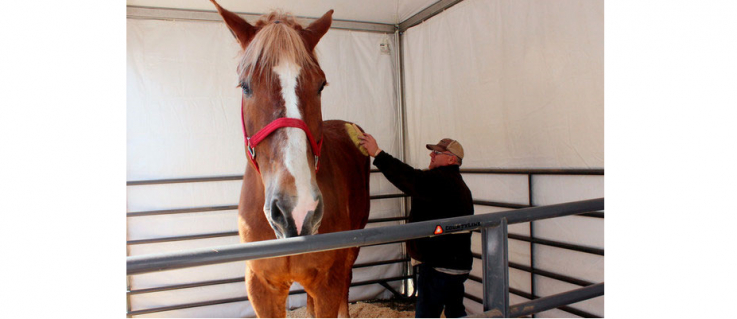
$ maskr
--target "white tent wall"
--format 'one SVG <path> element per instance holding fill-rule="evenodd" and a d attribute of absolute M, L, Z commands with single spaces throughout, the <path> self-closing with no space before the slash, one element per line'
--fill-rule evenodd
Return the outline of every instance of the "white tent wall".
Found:
<path fill-rule="evenodd" d="M 239 47 L 222 22 L 127 19 L 127 177 L 128 181 L 242 175 L 247 166 L 240 120 L 240 91 L 237 87 L 236 67 Z M 395 35 L 330 29 L 315 49 L 329 84 L 324 91 L 322 100 L 323 118 L 354 121 L 373 134 L 385 149 L 396 154 L 401 149 L 398 116 Z M 127 186 L 127 212 L 218 206 L 237 205 L 241 187 L 241 181 L 207 182 Z M 127 241 L 237 231 L 237 211 L 231 210 L 128 217 Z M 129 298 L 131 311 L 213 300 L 246 297 L 243 281 L 216 285 L 133 295 Z M 245 262 L 230 263 L 130 276 L 130 289 L 134 290 L 205 281 L 244 277 Z M 209 306 L 146 314 L 135 317 L 254 317 L 250 303 L 242 301 Z M 128 255 L 156 253 L 238 243 L 238 235 L 213 238 L 128 245 Z M 402 276 L 401 263 L 354 269 L 353 282 Z M 400 244 L 362 248 L 357 263 L 401 258 L 402 248 Z M 372 200 L 370 218 L 401 217 L 401 199 Z M 350 300 L 391 297 L 390 293 L 378 284 L 350 288 Z M 374 173 L 371 177 L 371 195 L 400 193 L 382 175 Z M 306 303 L 305 294 L 289 296 L 288 308 L 302 306 Z M 391 44 L 391 54 L 381 53 L 380 44 L 385 41 Z M 398 223 L 387 222 L 367 225 L 374 228 Z M 401 281 L 388 283 L 400 291 Z M 302 289 L 297 284 L 291 289 Z"/>
<path fill-rule="evenodd" d="M 465 0 L 424 22 L 407 30 L 402 37 L 404 60 L 406 132 L 406 159 L 414 167 L 426 167 L 430 161 L 425 145 L 450 136 L 464 145 L 465 156 L 462 168 L 591 169 L 604 167 L 604 56 L 603 1 L 579 0 L 544 1 L 540 0 Z M 489 175 L 463 174 L 475 199 L 519 204 L 546 205 L 570 201 L 604 197 L 604 176 L 574 176 L 536 175 L 532 177 L 532 197 L 528 192 L 528 176 L 503 174 Z M 535 268 L 558 273 L 596 283 L 604 281 L 604 257 L 537 244 L 534 248 Z M 573 216 L 534 222 L 534 237 L 604 249 L 604 219 Z M 581 287 L 553 279 L 535 275 L 535 296 L 545 296 Z M 509 239 L 509 260 L 524 266 L 531 266 L 529 242 Z M 533 281 L 529 273 L 510 268 L 510 287 L 530 294 Z M 603 296 L 571 306 L 595 315 L 604 316 Z M 510 225 L 509 233 L 530 236 L 530 224 Z M 469 279 L 466 285 L 468 293 L 480 298 L 482 286 Z M 483 310 L 480 304 L 466 298 L 467 311 L 474 314 Z M 537 314 L 540 317 L 573 316 L 558 309 Z M 476 205 L 476 214 L 506 210 Z M 475 260 L 472 276 L 482 277 L 480 260 Z M 474 235 L 473 251 L 480 254 L 480 236 Z M 510 305 L 527 300 L 510 293 Z"/>
<path fill-rule="evenodd" d="M 408 162 L 421 167 L 429 162 L 424 144 L 450 136 L 460 140 L 467 152 L 463 167 L 544 168 L 602 168 L 604 163 L 603 104 L 603 1 L 575 0 L 550 1 L 530 0 L 466 0 L 417 26 L 407 30 L 403 35 L 408 154 Z"/>
<path fill-rule="evenodd" d="M 424 145 L 449 136 L 462 142 L 467 154 L 462 168 L 603 168 L 603 0 L 466 0 L 403 32 L 405 148 L 402 141 L 397 93 L 395 35 L 331 29 L 316 49 L 329 83 L 323 94 L 323 117 L 355 121 L 375 136 L 384 151 L 405 157 L 413 167 L 426 167 L 429 159 Z M 224 25 L 218 22 L 166 21 L 128 19 L 128 180 L 141 180 L 242 174 L 246 165 L 239 116 L 235 69 L 238 47 Z M 603 196 L 603 176 L 533 175 L 530 197 L 527 175 L 501 174 L 463 174 L 476 199 L 537 206 Z M 237 204 L 241 181 L 128 186 L 128 212 Z M 128 240 L 235 231 L 236 210 L 128 218 Z M 535 268 L 602 283 L 604 257 L 534 244 Z M 603 249 L 603 219 L 574 216 L 533 223 L 535 237 Z M 131 290 L 243 276 L 243 261 L 150 274 L 130 276 Z M 130 296 L 133 310 L 201 301 L 246 296 L 243 283 L 228 284 Z M 579 286 L 510 268 L 510 287 L 517 289 L 541 297 Z M 221 317 L 254 316 L 246 301 L 141 315 L 141 317 Z M 236 243 L 237 236 L 128 246 L 132 255 Z M 399 258 L 401 251 L 399 245 L 363 248 L 358 262 Z M 402 199 L 372 200 L 371 218 L 393 217 L 399 215 Z M 509 261 L 530 267 L 531 246 L 527 241 L 509 239 Z M 399 265 L 355 269 L 354 281 L 401 274 Z M 399 193 L 392 185 L 376 172 L 371 178 L 371 195 Z M 351 300 L 370 296 L 389 297 L 379 285 L 351 288 Z M 572 305 L 595 315 L 604 315 L 603 296 Z M 527 223 L 509 226 L 509 233 L 530 236 L 531 226 Z M 481 298 L 482 285 L 469 279 L 466 285 L 467 293 Z M 380 54 L 379 43 L 387 39 L 392 45 L 392 55 Z M 482 312 L 481 305 L 469 299 L 464 300 L 470 313 Z M 537 317 L 572 316 L 568 312 L 554 310 L 541 313 Z M 476 214 L 510 209 L 475 205 Z M 290 297 L 289 307 L 304 305 L 304 295 Z M 475 260 L 472 275 L 482 277 L 480 260 Z M 473 252 L 480 253 L 480 236 L 474 233 Z M 510 305 L 527 300 L 510 293 Z M 404 12 L 399 0 L 396 14 Z M 370 224 L 374 228 L 391 223 Z"/>

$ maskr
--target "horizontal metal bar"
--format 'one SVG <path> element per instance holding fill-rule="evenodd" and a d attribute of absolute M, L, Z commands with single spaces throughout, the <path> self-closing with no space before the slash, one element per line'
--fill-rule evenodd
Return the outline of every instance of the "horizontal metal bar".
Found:
<path fill-rule="evenodd" d="M 560 306 L 567 305 L 589 299 L 604 295 L 604 283 L 599 283 L 597 284 L 562 293 L 544 297 L 534 300 L 515 305 L 510 307 L 509 312 L 510 317 L 519 317 L 556 308 Z"/>
<path fill-rule="evenodd" d="M 560 306 L 556 308 L 581 317 L 588 318 L 598 318 L 594 315 L 568 306 Z M 509 293 L 531 300 L 537 299 L 540 297 L 535 296 L 523 291 L 509 287 Z M 471 295 L 467 295 L 467 297 L 472 300 L 479 299 L 476 297 Z M 471 317 L 483 317 L 483 314 L 478 314 L 475 316 L 468 316 Z"/>
<path fill-rule="evenodd" d="M 403 194 L 387 194 L 383 195 L 375 195 L 370 197 L 370 199 L 381 199 L 396 198 L 400 198 L 409 197 L 409 195 Z"/>
<path fill-rule="evenodd" d="M 368 223 L 376 223 L 394 221 L 405 221 L 409 219 L 408 217 L 395 217 L 391 218 L 384 218 L 370 219 L 369 218 Z"/>
<path fill-rule="evenodd" d="M 573 284 L 581 286 L 588 286 L 594 284 L 588 281 L 579 279 L 572 277 L 535 268 L 533 269 L 530 267 L 510 262 L 508 267 L 520 270 L 533 273 L 533 274 L 542 276 Z"/>
<path fill-rule="evenodd" d="M 605 218 L 604 216 L 604 212 L 590 212 L 588 213 L 584 213 L 576 215 L 577 216 L 588 217 L 601 218 Z"/>
<path fill-rule="evenodd" d="M 230 231 L 228 232 L 222 232 L 202 234 L 190 235 L 156 238 L 148 239 L 130 240 L 125 243 L 128 245 L 134 245 L 147 244 L 160 243 L 180 241 L 189 240 L 194 240 L 214 238 L 234 236 L 238 236 L 238 231 Z M 408 220 L 408 217 L 395 217 L 393 218 L 387 218 L 369 219 L 366 223 L 377 223 L 393 221 L 401 221 Z"/>
<path fill-rule="evenodd" d="M 531 294 L 510 287 L 509 290 L 510 293 L 524 297 L 528 299 L 533 299 Z M 478 283 L 483 284 L 483 282 L 482 278 L 473 275 L 469 275 L 469 279 Z"/>
<path fill-rule="evenodd" d="M 220 206 L 200 207 L 192 208 L 176 209 L 160 210 L 144 211 L 132 212 L 128 212 L 126 216 L 129 217 L 139 217 L 159 215 L 178 214 L 185 213 L 208 212 L 213 211 L 236 210 L 238 209 L 238 205 L 229 205 L 225 206 Z"/>
<path fill-rule="evenodd" d="M 579 245 L 565 243 L 556 241 L 548 240 L 537 238 L 532 238 L 525 236 L 514 234 L 508 234 L 509 238 L 533 243 L 538 244 L 560 248 L 597 255 L 604 256 L 604 249 Z"/>
<path fill-rule="evenodd" d="M 479 200 L 473 200 L 473 204 L 475 205 L 479 205 L 497 207 L 512 208 L 516 209 L 521 208 L 527 208 L 532 206 L 521 204 L 506 203 L 500 202 L 487 201 Z"/>
<path fill-rule="evenodd" d="M 216 11 L 212 11 L 185 9 L 162 8 L 139 6 L 126 6 L 127 12 L 126 18 L 139 19 L 166 20 L 180 20 L 201 21 L 220 22 L 223 20 Z M 253 23 L 257 20 L 259 15 L 253 14 L 236 13 L 250 23 Z"/>
<path fill-rule="evenodd" d="M 538 244 L 545 245 L 575 251 L 594 254 L 604 256 L 604 250 L 602 249 L 585 246 L 576 245 L 549 240 L 546 240 L 535 238 L 533 243 Z M 519 235 L 513 234 L 509 234 L 508 238 L 530 242 L 530 237 Z M 472 232 L 478 233 L 478 231 L 474 231 Z"/>
<path fill-rule="evenodd" d="M 126 217 L 142 217 L 160 215 L 191 213 L 231 210 L 237 210 L 239 205 L 228 205 L 226 206 L 216 206 L 202 207 L 178 209 L 158 210 L 131 212 L 127 213 Z M 478 201 L 474 201 L 475 206 L 476 205 L 512 208 L 516 209 L 529 207 L 530 206 L 516 204 L 496 202 Z M 372 200 L 377 200 L 391 198 L 409 197 L 405 194 L 389 194 L 387 195 L 377 195 L 369 197 Z M 577 214 L 576 216 L 592 217 L 599 218 L 604 218 L 604 212 L 592 212 L 590 213 L 585 213 Z M 369 223 L 373 221 L 370 219 Z"/>
<path fill-rule="evenodd" d="M 190 235 L 167 237 L 147 239 L 134 240 L 130 240 L 125 243 L 128 245 L 134 245 L 147 244 L 160 243 L 180 241 L 189 240 L 193 240 L 215 238 L 233 236 L 238 236 L 238 231 L 231 231 L 227 232 L 222 232 L 203 234 Z M 408 217 L 394 217 L 392 218 L 385 218 L 369 219 L 367 222 L 368 224 L 375 223 L 387 222 L 392 221 L 404 221 L 408 220 Z"/>
<path fill-rule="evenodd" d="M 226 206 L 216 206 L 202 207 L 178 209 L 158 210 L 131 212 L 127 213 L 126 217 L 141 217 L 159 215 L 187 213 L 205 212 L 229 210 L 237 210 L 239 205 L 228 205 Z M 517 204 L 474 200 L 474 205 L 513 208 L 515 209 L 520 208 L 526 208 L 531 206 Z M 370 200 L 378 200 L 383 199 L 409 197 L 405 194 L 388 194 L 384 195 L 378 195 L 370 196 Z M 577 214 L 576 216 L 594 217 L 599 218 L 604 218 L 604 212 L 591 212 L 587 213 Z"/>
<path fill-rule="evenodd" d="M 512 268 L 520 270 L 542 276 L 577 285 L 582 286 L 588 286 L 594 283 L 583 280 L 551 272 L 538 269 L 537 268 L 533 269 L 530 267 L 515 263 L 509 262 L 508 264 L 509 268 Z M 483 280 L 481 278 L 471 275 L 470 278 L 482 284 Z M 477 259 L 481 259 L 481 255 L 473 253 L 473 257 Z"/>
<path fill-rule="evenodd" d="M 527 299 L 532 300 L 535 298 L 534 296 L 526 292 L 513 288 L 510 287 L 509 290 L 510 293 L 514 294 Z"/>
<path fill-rule="evenodd" d="M 506 218 L 509 224 L 521 223 L 536 220 L 563 216 L 604 209 L 604 198 L 590 200 L 486 214 L 449 218 L 397 225 L 289 238 L 196 249 L 185 251 L 127 257 L 127 274 L 135 274 L 237 261 L 276 257 L 313 252 L 394 242 L 427 237 L 432 237 L 437 226 L 444 228 L 444 234 L 469 231 L 500 224 L 501 219 Z"/>
<path fill-rule="evenodd" d="M 135 240 L 127 241 L 127 245 L 133 245 L 159 243 L 189 240 L 234 236 L 238 235 L 237 231 L 225 232 L 205 234 L 179 236 L 150 239 Z M 577 245 L 542 239 L 536 238 L 532 242 L 534 243 L 566 249 L 576 251 L 604 256 L 604 249 L 590 247 Z M 367 223 L 376 223 L 394 221 L 406 221 L 409 217 L 394 217 L 390 218 L 385 218 L 369 219 Z M 530 242 L 532 238 L 514 234 L 509 234 L 508 238 Z M 197 209 L 183 209 L 181 210 L 175 210 L 179 213 L 197 211 Z M 220 208 L 234 209 L 237 209 L 237 206 L 224 206 Z M 136 214 L 141 213 L 147 212 L 136 212 Z M 161 211 L 151 211 L 154 212 L 163 212 Z M 210 207 L 213 208 L 218 208 L 220 207 Z M 479 232 L 478 230 L 473 232 Z"/>
<path fill-rule="evenodd" d="M 205 281 L 190 283 L 173 285 L 150 288 L 131 290 L 126 293 L 129 295 L 134 295 L 151 293 L 183 289 L 209 286 L 232 283 L 240 282 L 244 282 L 245 277 L 237 277 L 233 278 Z"/>
<path fill-rule="evenodd" d="M 205 234 L 191 235 L 157 238 L 151 239 L 133 240 L 127 241 L 127 245 L 134 245 L 147 244 L 160 243 L 180 241 L 189 240 L 193 240 L 215 238 L 235 236 L 238 236 L 238 231 L 231 231 L 229 232 L 222 232 Z"/>
<path fill-rule="evenodd" d="M 469 279 L 478 283 L 483 283 L 483 279 L 479 277 L 469 274 Z"/>
<path fill-rule="evenodd" d="M 150 244 L 172 242 L 190 240 L 194 240 L 215 238 L 235 236 L 238 236 L 238 231 L 232 231 L 228 232 L 223 232 L 202 234 L 190 235 L 167 237 L 135 240 L 131 240 L 126 242 L 127 245 L 133 245 Z M 368 223 L 375 223 L 384 222 L 392 220 L 404 220 L 408 218 L 404 217 L 398 217 L 396 218 L 386 218 L 386 220 L 375 220 L 373 221 L 369 220 Z M 397 241 L 395 242 L 374 244 L 365 246 L 374 246 L 390 244 L 395 243 L 400 243 L 404 241 Z"/>
<path fill-rule="evenodd" d="M 480 304 L 483 304 L 483 300 L 482 299 L 468 293 L 464 293 L 464 297 Z"/>
<path fill-rule="evenodd" d="M 568 306 L 560 306 L 556 309 L 562 310 L 581 317 L 588 318 L 597 318 L 597 316 L 591 314 Z M 510 293 L 514 294 L 527 299 L 532 300 L 539 298 L 530 294 L 516 289 L 510 288 Z"/>
<path fill-rule="evenodd" d="M 558 309 L 568 312 L 575 315 L 587 318 L 598 318 L 594 315 L 568 306 L 559 306 Z M 537 299 L 538 297 L 526 292 L 510 287 L 509 289 L 509 293 L 531 300 Z M 466 293 L 465 296 L 467 298 L 475 301 L 480 304 L 482 303 L 482 299 Z M 482 283 L 482 279 L 471 274 L 468 278 L 478 283 Z"/>
<path fill-rule="evenodd" d="M 238 302 L 248 301 L 248 297 L 238 297 L 236 298 L 231 298 L 198 302 L 176 305 L 144 309 L 138 310 L 134 310 L 127 312 L 126 316 L 133 316 L 154 313 L 176 310 L 186 309 L 207 306 Z"/>
<path fill-rule="evenodd" d="M 229 175 L 227 176 L 203 177 L 185 178 L 167 179 L 149 180 L 127 181 L 127 186 L 154 185 L 164 184 L 185 183 L 208 182 L 228 181 L 239 180 L 243 180 L 243 175 Z"/>
<path fill-rule="evenodd" d="M 561 175 L 604 175 L 604 169 L 461 169 L 459 172 L 469 174 L 516 174 Z M 169 179 L 148 180 L 128 181 L 127 186 L 150 185 L 180 183 L 209 182 L 238 180 L 242 180 L 244 175 L 230 175 L 226 176 L 204 177 Z M 379 169 L 371 169 L 369 173 L 380 173 Z"/>
<path fill-rule="evenodd" d="M 461 169 L 459 172 L 467 174 L 518 174 L 541 175 L 604 175 L 604 169 L 529 169 L 523 168 L 521 169 Z"/>
<path fill-rule="evenodd" d="M 334 29 L 349 30 L 354 31 L 373 32 L 391 34 L 393 34 L 397 29 L 395 25 L 389 24 L 375 23 L 358 21 L 342 20 L 337 19 L 332 22 L 330 29 Z M 300 18 L 308 21 L 304 23 L 310 23 L 317 19 Z"/>
<path fill-rule="evenodd" d="M 373 284 L 377 284 L 381 282 L 386 282 L 403 280 L 412 278 L 412 276 L 406 276 L 393 277 L 387 278 L 370 280 L 359 282 L 353 283 L 352 282 L 351 287 L 361 286 Z"/>
<path fill-rule="evenodd" d="M 569 313 L 585 318 L 601 318 L 601 317 L 581 310 L 567 306 L 559 306 L 561 307 L 557 307 L 557 309 L 562 310 Z"/>
<path fill-rule="evenodd" d="M 202 287 L 216 285 L 240 282 L 245 282 L 245 277 L 238 277 L 234 278 L 231 278 L 216 280 L 197 282 L 165 286 L 126 291 L 128 295 L 134 295 L 158 292 L 177 290 L 181 289 Z M 376 266 L 392 264 L 404 262 L 410 262 L 409 257 L 404 259 L 398 259 L 355 264 L 353 265 L 353 269 Z"/>
<path fill-rule="evenodd" d="M 132 316 L 146 314 L 162 312 L 176 310 L 192 308 L 206 306 L 245 301 L 249 300 L 247 296 L 245 297 L 232 298 L 191 303 L 169 306 L 130 311 L 126 314 Z M 404 276 L 400 277 L 395 277 L 373 280 L 352 283 L 350 287 L 353 287 L 373 284 L 377 284 L 381 282 L 388 282 L 408 279 L 412 276 Z M 305 293 L 305 290 L 295 290 L 289 292 L 289 295 L 293 295 Z"/>
<path fill-rule="evenodd" d="M 228 175 L 226 176 L 200 177 L 184 178 L 168 179 L 146 180 L 131 181 L 127 181 L 127 186 L 152 185 L 164 184 L 183 183 L 208 182 L 228 181 L 237 180 L 242 180 L 244 175 Z M 374 173 L 380 172 L 378 169 L 373 169 L 369 172 Z"/>
<path fill-rule="evenodd" d="M 475 205 L 485 206 L 498 207 L 512 208 L 516 209 L 520 208 L 535 207 L 533 206 L 520 204 L 508 203 L 488 201 L 478 200 L 474 200 L 473 203 Z M 586 213 L 577 214 L 576 216 L 589 217 L 600 218 L 604 218 L 604 212 L 588 212 Z"/>
<path fill-rule="evenodd" d="M 353 269 L 360 268 L 375 266 L 390 264 L 405 262 L 409 262 L 411 258 L 405 258 L 403 259 L 398 259 L 382 261 L 364 263 L 358 264 L 354 264 Z"/>
<path fill-rule="evenodd" d="M 403 32 L 412 27 L 419 24 L 428 19 L 440 13 L 446 9 L 462 1 L 463 0 L 440 0 L 434 4 L 422 10 L 416 14 L 409 18 L 399 24 L 399 31 Z"/>
<path fill-rule="evenodd" d="M 216 11 L 194 10 L 182 9 L 160 8 L 136 6 L 127 6 L 127 18 L 138 19 L 169 20 L 185 20 L 215 22 L 220 22 L 223 20 Z M 392 24 L 365 22 L 346 20 L 334 19 L 331 25 L 331 29 L 342 29 L 358 31 L 389 33 L 394 33 L 397 27 Z M 257 13 L 236 13 L 250 23 L 254 23 L 263 15 Z M 296 16 L 300 23 L 307 24 L 312 23 L 317 18 Z"/>
<path fill-rule="evenodd" d="M 202 212 L 218 211 L 229 210 L 237 210 L 239 205 L 228 205 L 226 206 L 215 206 L 203 207 L 189 208 L 179 209 L 157 210 L 146 211 L 130 212 L 127 213 L 126 217 L 141 217 L 159 215 Z M 378 195 L 370 196 L 370 200 L 374 200 L 392 198 L 397 198 L 406 197 L 409 195 L 403 194 L 387 194 L 383 195 Z"/>

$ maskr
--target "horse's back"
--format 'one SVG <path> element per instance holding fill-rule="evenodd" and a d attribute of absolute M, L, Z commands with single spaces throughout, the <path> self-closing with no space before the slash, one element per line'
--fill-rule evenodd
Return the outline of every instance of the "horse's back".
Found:
<path fill-rule="evenodd" d="M 324 196 L 330 191 L 332 196 L 343 196 L 348 202 L 351 224 L 349 229 L 359 229 L 364 227 L 367 223 L 370 206 L 369 191 L 370 157 L 363 155 L 351 139 L 346 129 L 346 124 L 351 122 L 339 120 L 329 120 L 323 122 L 323 148 L 320 161 L 320 171 L 317 175 L 318 183 L 328 187 L 320 186 Z"/>

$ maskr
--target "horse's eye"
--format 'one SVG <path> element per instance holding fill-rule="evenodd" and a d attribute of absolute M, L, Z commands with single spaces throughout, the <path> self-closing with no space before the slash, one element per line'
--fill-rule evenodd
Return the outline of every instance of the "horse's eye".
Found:
<path fill-rule="evenodd" d="M 253 93 L 249 85 L 245 82 L 241 82 L 239 86 L 242 88 L 243 92 L 247 97 L 251 97 Z"/>
<path fill-rule="evenodd" d="M 318 91 L 318 95 L 321 95 L 321 93 L 326 85 L 327 85 L 327 82 L 323 81 Z"/>

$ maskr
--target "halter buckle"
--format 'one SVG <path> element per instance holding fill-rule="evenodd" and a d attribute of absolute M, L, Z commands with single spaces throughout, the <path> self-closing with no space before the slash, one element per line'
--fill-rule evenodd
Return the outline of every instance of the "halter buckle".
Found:
<path fill-rule="evenodd" d="M 317 170 L 319 167 L 319 156 L 315 155 L 314 158 L 315 156 L 315 169 Z"/>
<path fill-rule="evenodd" d="M 255 155 L 255 150 L 252 146 L 251 148 L 250 137 L 247 137 L 247 150 L 249 154 L 252 159 L 255 159 L 256 153 Z"/>

